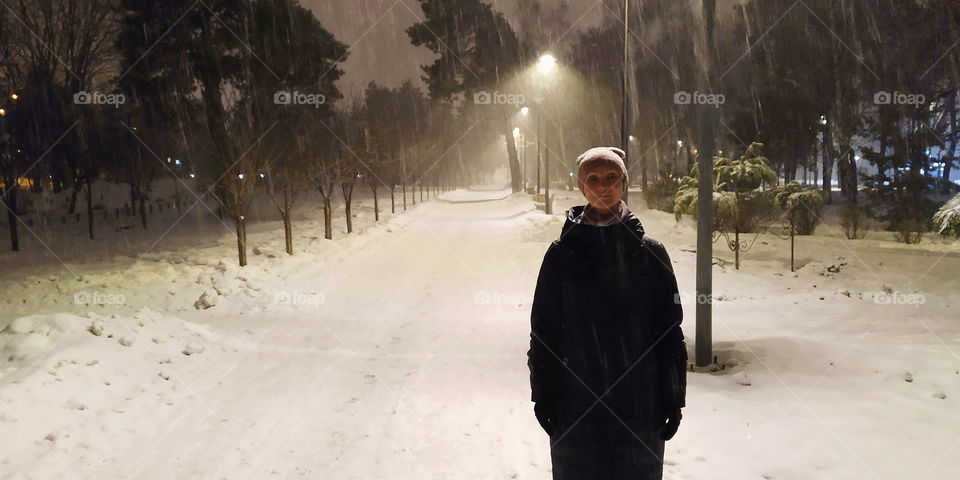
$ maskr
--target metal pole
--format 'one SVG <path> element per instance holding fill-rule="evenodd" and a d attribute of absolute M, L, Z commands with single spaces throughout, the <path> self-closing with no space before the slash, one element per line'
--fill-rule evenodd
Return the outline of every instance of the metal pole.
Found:
<path fill-rule="evenodd" d="M 526 138 L 525 134 L 521 133 L 520 137 L 522 144 L 522 170 L 523 186 L 524 192 L 526 192 L 527 186 L 527 178 L 526 174 L 527 170 L 527 149 Z"/>
<path fill-rule="evenodd" d="M 550 189 L 549 166 L 550 158 L 549 151 L 549 147 L 547 143 L 547 135 L 549 130 L 549 126 L 544 132 L 544 164 L 545 208 L 545 214 L 552 214 L 552 211 L 550 199 Z"/>
<path fill-rule="evenodd" d="M 536 112 L 537 118 L 537 194 L 541 193 L 541 170 L 542 148 L 542 121 L 541 116 L 542 114 L 539 107 Z"/>
<path fill-rule="evenodd" d="M 695 362 L 697 366 L 706 366 L 713 362 L 712 347 L 712 263 L 713 189 L 713 158 L 715 150 L 714 127 L 716 108 L 697 108 L 698 113 L 700 140 L 698 160 L 697 239 L 696 274 L 696 317 Z M 714 23 L 716 16 L 716 0 L 702 0 L 703 5 L 707 45 L 706 69 L 709 89 L 714 86 Z"/>
<path fill-rule="evenodd" d="M 794 267 L 795 263 L 794 259 L 795 257 L 795 239 L 794 234 L 795 230 L 794 225 L 794 219 L 791 211 L 790 224 L 790 229 L 791 251 L 791 272 L 795 271 Z"/>
<path fill-rule="evenodd" d="M 621 118 L 621 147 L 626 155 L 625 163 L 628 173 L 630 170 L 631 158 L 629 152 L 629 103 L 627 83 L 628 79 L 628 63 L 629 13 L 629 0 L 624 0 L 624 14 L 623 22 L 624 26 L 623 39 L 623 58 L 621 84 L 621 95 L 622 99 Z M 629 203 L 629 187 L 623 194 L 623 199 L 625 203 Z"/>

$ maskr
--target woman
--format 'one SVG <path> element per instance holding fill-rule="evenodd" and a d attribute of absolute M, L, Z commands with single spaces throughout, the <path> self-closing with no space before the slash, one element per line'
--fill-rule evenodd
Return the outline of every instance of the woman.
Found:
<path fill-rule="evenodd" d="M 588 204 L 570 208 L 559 239 L 551 243 L 544 256 L 537 283 L 531 313 L 531 342 L 528 359 L 535 415 L 550 439 L 554 479 L 662 480 L 664 442 L 676 433 L 685 401 L 687 352 L 680 324 L 682 320 L 677 284 L 668 254 L 662 244 L 645 235 L 640 221 L 630 212 L 622 198 L 629 183 L 622 149 L 602 147 L 590 149 L 578 158 L 578 185 Z"/>

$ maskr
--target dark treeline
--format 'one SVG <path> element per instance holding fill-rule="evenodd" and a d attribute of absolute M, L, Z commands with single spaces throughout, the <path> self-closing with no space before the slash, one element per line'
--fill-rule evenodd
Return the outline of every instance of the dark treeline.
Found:
<path fill-rule="evenodd" d="M 406 31 L 412 45 L 436 53 L 436 61 L 423 67 L 424 92 L 412 81 L 391 89 L 371 82 L 360 99 L 344 99 L 337 85 L 350 52 L 297 0 L 209 0 L 204 2 L 129 0 L 17 0 L 0 9 L 0 180 L 13 250 L 18 249 L 18 196 L 25 188 L 41 194 L 70 192 L 69 212 L 85 207 L 90 238 L 94 238 L 93 191 L 100 179 L 129 186 L 129 205 L 138 212 L 142 229 L 149 226 L 145 206 L 158 179 L 169 175 L 218 200 L 221 215 L 236 226 L 240 264 L 246 264 L 246 218 L 254 195 L 269 195 L 283 223 L 288 252 L 292 252 L 291 213 L 305 190 L 317 191 L 323 200 L 328 239 L 331 235 L 331 200 L 343 196 L 350 231 L 350 199 L 355 183 L 372 189 L 378 218 L 387 194 L 392 212 L 416 200 L 414 189 L 439 189 L 468 184 L 502 163 L 487 161 L 485 152 L 501 152 L 516 192 L 531 178 L 526 138 L 536 138 L 552 162 L 549 179 L 572 187 L 573 157 L 588 146 L 619 143 L 623 1 L 602 2 L 603 22 L 585 31 L 570 23 L 566 10 L 525 1 L 516 25 L 480 0 L 420 0 L 422 20 Z M 855 203 L 859 186 L 890 202 L 914 199 L 909 214 L 926 215 L 925 194 L 950 191 L 949 175 L 956 159 L 960 5 L 947 0 L 790 1 L 786 0 L 630 1 L 631 171 L 638 183 L 675 181 L 688 174 L 698 154 L 698 108 L 716 108 L 716 155 L 734 156 L 758 141 L 780 180 L 819 183 L 828 204 L 835 167 L 844 200 Z M 538 69 L 538 58 L 549 51 L 559 60 L 553 73 Z M 200 199 L 185 197 L 184 212 Z M 708 18 L 716 41 L 707 42 Z M 712 58 L 714 79 L 705 73 Z"/>

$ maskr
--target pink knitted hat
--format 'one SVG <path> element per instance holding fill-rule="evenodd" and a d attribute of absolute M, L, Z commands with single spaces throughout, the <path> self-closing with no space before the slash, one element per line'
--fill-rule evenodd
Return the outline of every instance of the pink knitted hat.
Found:
<path fill-rule="evenodd" d="M 615 164 L 621 171 L 624 178 L 624 185 L 628 183 L 628 176 L 627 169 L 624 162 L 625 158 L 625 152 L 619 148 L 613 147 L 595 147 L 586 151 L 577 158 L 578 172 L 578 178 L 582 178 L 585 168 L 597 164 L 607 162 Z"/>

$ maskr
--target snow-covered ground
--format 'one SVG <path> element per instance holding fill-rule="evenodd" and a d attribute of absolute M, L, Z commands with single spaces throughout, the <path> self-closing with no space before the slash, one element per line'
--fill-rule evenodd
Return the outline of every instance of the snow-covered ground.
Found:
<path fill-rule="evenodd" d="M 543 251 L 559 233 L 565 207 L 582 202 L 577 192 L 558 191 L 555 217 L 540 212 L 526 194 L 501 195 L 463 191 L 373 221 L 370 198 L 361 198 L 353 234 L 323 240 L 322 217 L 310 206 L 295 225 L 295 256 L 286 256 L 276 221 L 251 228 L 249 267 L 236 268 L 233 232 L 213 228 L 211 241 L 178 244 L 167 241 L 146 255 L 130 254 L 22 266 L 9 253 L 2 255 L 3 324 L 11 322 L 0 335 L 0 478 L 123 478 L 550 479 L 549 443 L 533 416 L 526 363 L 530 303 Z M 713 343 L 722 371 L 689 373 L 687 405 L 678 435 L 667 444 L 665 479 L 954 479 L 960 470 L 960 245 L 948 242 L 905 246 L 876 231 L 866 240 L 846 241 L 836 226 L 827 224 L 812 237 L 797 238 L 797 273 L 790 273 L 788 242 L 767 236 L 760 238 L 737 272 L 723 243 L 715 244 Z M 669 213 L 637 211 L 648 234 L 666 243 L 683 293 L 687 341 L 692 360 L 695 345 L 694 292 L 695 231 L 689 218 L 677 224 Z"/>

